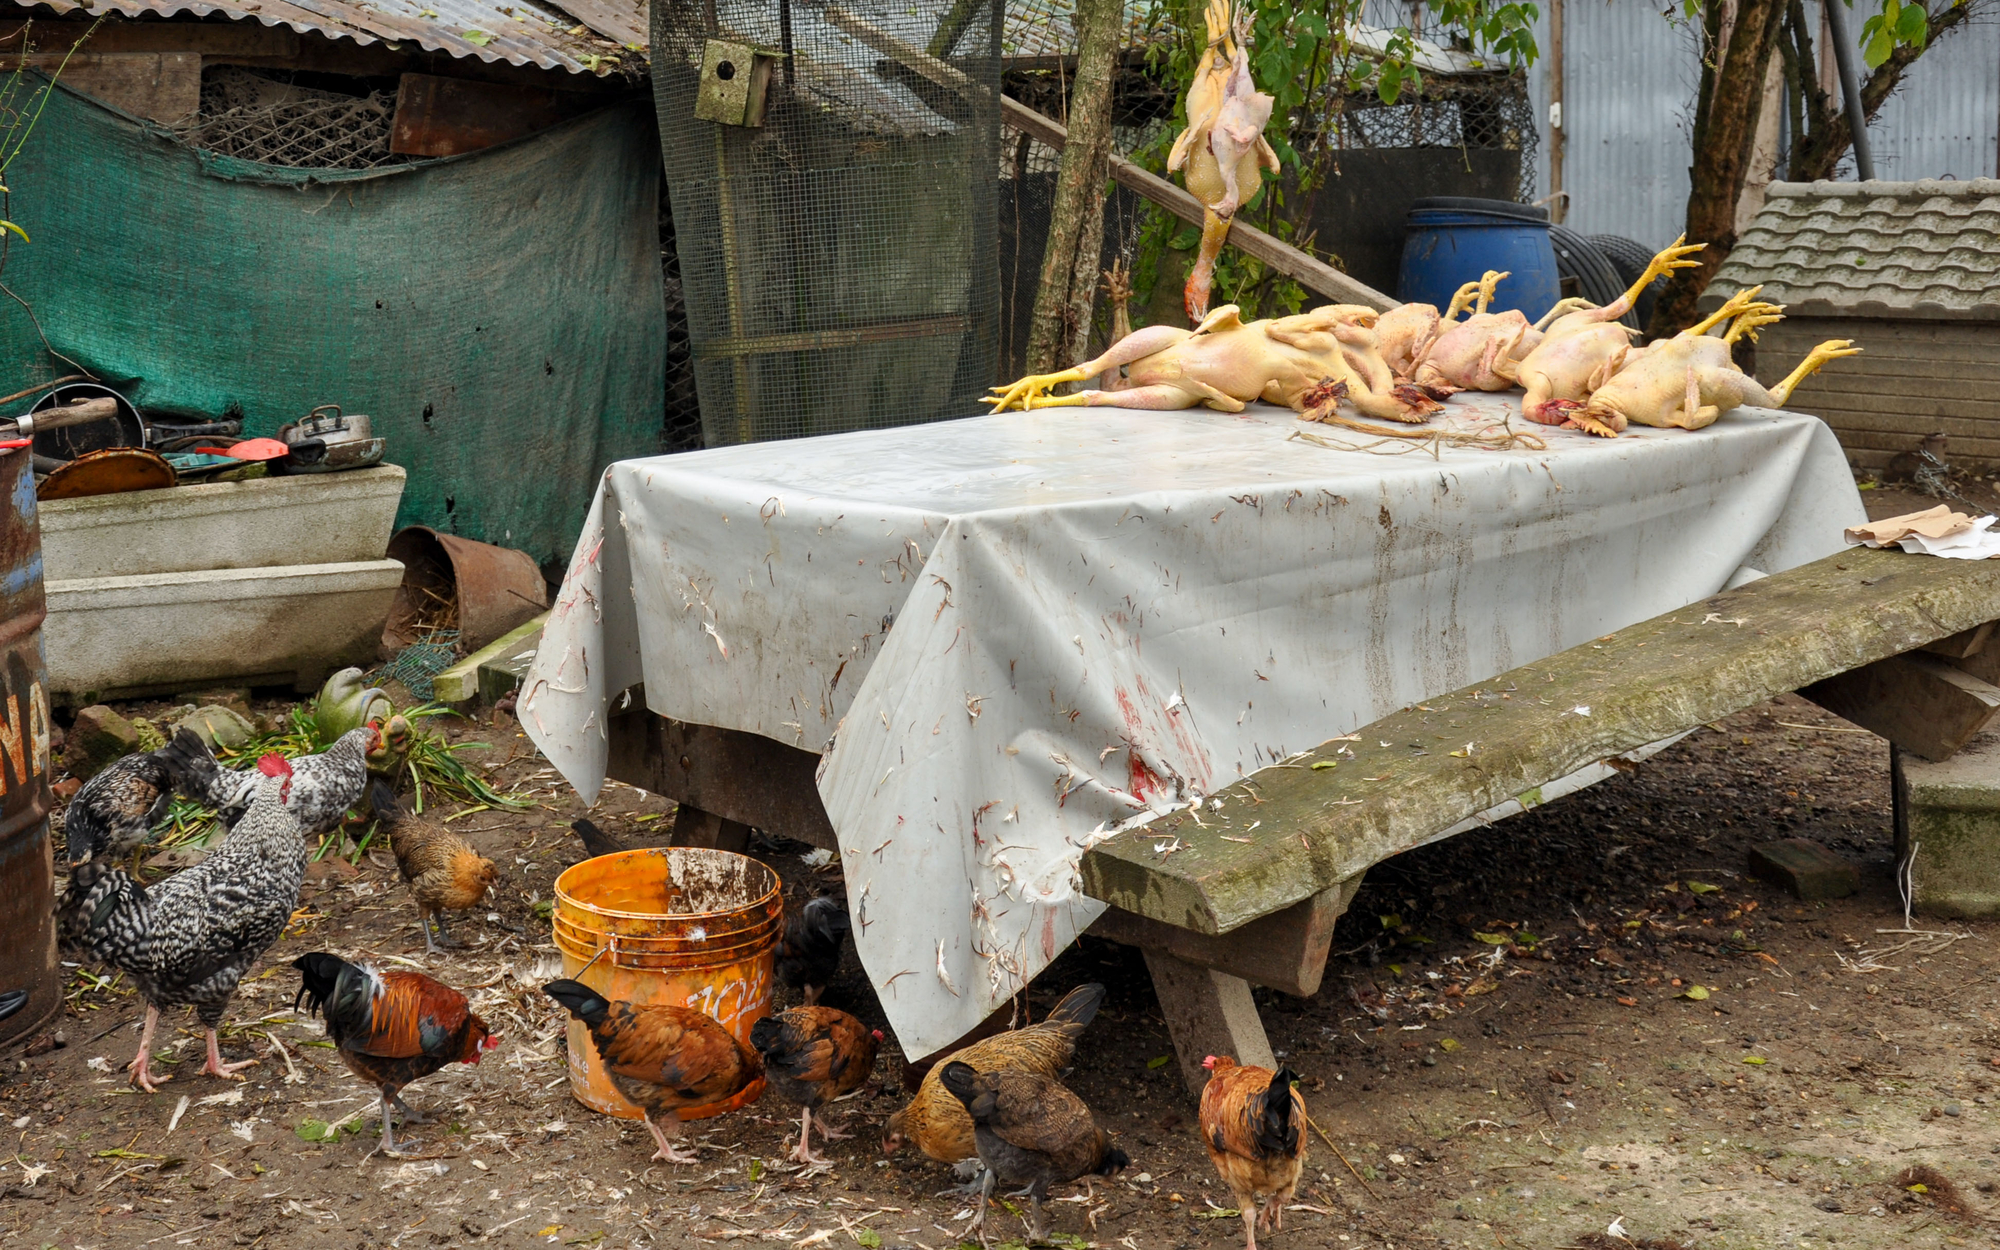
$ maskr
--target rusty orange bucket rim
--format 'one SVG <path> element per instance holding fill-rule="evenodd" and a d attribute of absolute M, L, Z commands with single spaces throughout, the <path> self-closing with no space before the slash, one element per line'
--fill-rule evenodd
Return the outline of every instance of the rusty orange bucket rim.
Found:
<path fill-rule="evenodd" d="M 557 906 L 569 906 L 590 915 L 653 923 L 665 916 L 678 920 L 736 917 L 765 907 L 782 897 L 782 884 L 775 872 L 754 857 L 711 848 L 666 847 L 662 848 L 640 848 L 585 860 L 566 869 L 554 882 Z M 670 858 L 673 851 L 729 857 L 744 862 L 764 874 L 770 881 L 768 890 L 749 902 L 726 908 L 700 912 L 678 912 L 632 911 L 603 907 L 586 901 L 569 892 L 563 883 L 580 870 L 602 860 L 635 860 L 641 857 Z"/>

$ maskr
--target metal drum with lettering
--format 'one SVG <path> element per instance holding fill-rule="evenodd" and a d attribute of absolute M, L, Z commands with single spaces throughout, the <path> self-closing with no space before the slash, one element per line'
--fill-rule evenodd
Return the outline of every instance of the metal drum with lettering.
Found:
<path fill-rule="evenodd" d="M 0 449 L 0 480 L 9 485 L 9 503 L 0 519 L 0 992 L 25 989 L 30 995 L 25 1006 L 0 1023 L 0 1046 L 44 1026 L 61 1007 L 61 991 L 53 921 L 53 870 L 49 818 L 51 802 L 49 770 L 50 724 L 42 645 L 42 625 L 46 614 L 38 518 L 30 447 Z"/>

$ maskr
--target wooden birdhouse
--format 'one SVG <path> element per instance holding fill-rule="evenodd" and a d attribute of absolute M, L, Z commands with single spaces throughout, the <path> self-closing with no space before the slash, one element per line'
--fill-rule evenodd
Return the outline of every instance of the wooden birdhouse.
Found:
<path fill-rule="evenodd" d="M 768 87 L 778 53 L 752 45 L 710 38 L 705 45 L 700 84 L 694 111 L 696 118 L 734 126 L 757 127 L 762 125 Z"/>

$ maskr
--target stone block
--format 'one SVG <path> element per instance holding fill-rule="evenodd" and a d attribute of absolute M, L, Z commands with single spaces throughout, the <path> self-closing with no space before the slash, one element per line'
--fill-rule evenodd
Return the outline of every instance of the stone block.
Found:
<path fill-rule="evenodd" d="M 193 704 L 199 707 L 218 707 L 227 709 L 248 722 L 254 719 L 250 701 L 252 691 L 247 687 L 218 687 L 181 692 L 174 695 L 175 703 Z"/>
<path fill-rule="evenodd" d="M 80 709 L 67 733 L 63 763 L 70 775 L 80 780 L 87 780 L 115 760 L 140 749 L 140 732 L 131 722 L 108 706 L 95 705 Z"/>
<path fill-rule="evenodd" d="M 174 724 L 173 729 L 187 728 L 197 734 L 212 749 L 219 747 L 231 749 L 241 747 L 257 732 L 256 727 L 246 716 L 227 706 L 219 705 L 201 706 Z"/>
<path fill-rule="evenodd" d="M 1802 900 L 1815 901 L 1842 898 L 1859 892 L 1861 875 L 1855 865 L 1818 843 L 1802 838 L 1793 838 L 1754 846 L 1749 853 L 1749 870 L 1753 876 L 1785 888 Z"/>
<path fill-rule="evenodd" d="M 1931 915 L 1970 917 L 2000 915 L 2000 732 L 1978 735 L 1949 760 L 1934 763 L 1897 750 L 1891 750 L 1896 850 L 1899 862 L 1914 860 L 1909 869 L 1914 910 Z"/>

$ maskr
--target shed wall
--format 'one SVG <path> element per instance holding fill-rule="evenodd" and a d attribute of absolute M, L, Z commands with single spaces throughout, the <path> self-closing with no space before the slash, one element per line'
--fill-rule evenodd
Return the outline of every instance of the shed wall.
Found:
<path fill-rule="evenodd" d="M 1946 459 L 1960 468 L 2000 468 L 2000 326 L 1993 323 L 1815 317 L 1792 317 L 1765 331 L 1757 347 L 1757 376 L 1768 384 L 1786 375 L 1816 343 L 1831 339 L 1853 339 L 1864 354 L 1836 361 L 1798 387 L 1787 407 L 1822 417 L 1833 428 L 1854 466 L 1871 469 L 1884 469 L 1896 455 L 1913 452 L 1929 434 L 1947 435 Z"/>

